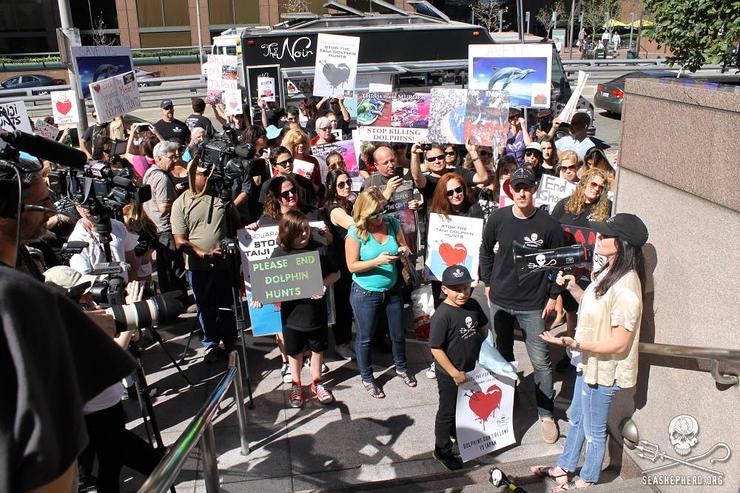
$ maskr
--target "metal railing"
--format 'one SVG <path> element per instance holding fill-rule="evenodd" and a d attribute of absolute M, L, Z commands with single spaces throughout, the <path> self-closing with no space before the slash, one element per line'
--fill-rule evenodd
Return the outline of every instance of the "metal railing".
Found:
<path fill-rule="evenodd" d="M 215 493 L 219 491 L 219 481 L 215 439 L 212 420 L 229 388 L 233 384 L 239 427 L 241 454 L 246 456 L 249 452 L 249 446 L 247 438 L 247 421 L 244 400 L 240 360 L 237 351 L 232 351 L 229 355 L 229 363 L 227 373 L 221 380 L 202 408 L 194 417 L 188 426 L 138 491 L 142 493 L 165 493 L 175 482 L 189 455 L 199 441 L 203 457 L 205 486 L 208 493 Z"/>
<path fill-rule="evenodd" d="M 723 385 L 736 386 L 740 383 L 740 379 L 737 375 L 725 374 L 721 373 L 719 369 L 719 365 L 721 361 L 731 361 L 736 362 L 740 361 L 740 350 L 676 345 L 652 343 L 639 343 L 639 349 L 640 353 L 669 357 L 675 357 L 710 360 L 710 373 L 717 383 Z"/>

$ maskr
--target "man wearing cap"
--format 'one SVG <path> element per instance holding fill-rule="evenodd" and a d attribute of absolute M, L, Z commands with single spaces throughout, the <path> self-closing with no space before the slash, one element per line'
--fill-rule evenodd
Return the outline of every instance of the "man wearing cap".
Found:
<path fill-rule="evenodd" d="M 173 202 L 171 219 L 172 231 L 177 248 L 185 255 L 185 263 L 196 304 L 200 322 L 204 335 L 202 343 L 206 350 L 204 359 L 207 363 L 216 361 L 219 342 L 223 342 L 227 353 L 233 349 L 237 336 L 233 313 L 230 309 L 233 303 L 230 264 L 221 247 L 221 242 L 233 229 L 226 212 L 226 205 L 208 185 L 208 181 L 215 167 L 200 168 L 197 156 L 189 165 L 189 175 L 190 187 Z"/>
<path fill-rule="evenodd" d="M 526 166 L 515 169 L 510 180 L 514 202 L 512 206 L 498 209 L 492 213 L 485 227 L 480 253 L 480 277 L 485 284 L 490 307 L 490 315 L 496 335 L 496 346 L 507 361 L 514 361 L 514 347 L 513 324 L 515 319 L 525 334 L 525 345 L 534 370 L 537 404 L 543 438 L 546 443 L 555 443 L 560 435 L 553 417 L 553 402 L 554 396 L 549 348 L 539 336 L 545 329 L 545 318 L 555 310 L 555 301 L 562 288 L 548 282 L 546 271 L 537 272 L 520 279 L 515 268 L 512 248 L 515 242 L 530 249 L 548 249 L 565 245 L 564 233 L 558 222 L 550 217 L 548 213 L 534 207 L 533 196 L 536 190 L 536 175 L 530 168 Z"/>
<path fill-rule="evenodd" d="M 161 101 L 160 108 L 163 117 L 153 125 L 163 140 L 172 141 L 176 141 L 182 145 L 187 144 L 190 138 L 190 131 L 187 125 L 174 117 L 174 105 L 171 99 L 166 99 Z"/>
<path fill-rule="evenodd" d="M 205 101 L 201 98 L 192 98 L 192 107 L 193 113 L 186 119 L 185 123 L 191 133 L 195 127 L 201 127 L 205 132 L 205 137 L 210 140 L 215 134 L 215 130 L 210 119 L 204 116 L 206 105 Z"/>

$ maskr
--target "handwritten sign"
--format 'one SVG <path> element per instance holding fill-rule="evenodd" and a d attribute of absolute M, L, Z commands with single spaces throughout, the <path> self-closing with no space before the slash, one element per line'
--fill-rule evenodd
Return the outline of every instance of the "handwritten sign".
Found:
<path fill-rule="evenodd" d="M 124 46 L 71 46 L 74 70 L 78 77 L 82 97 L 87 98 L 91 96 L 89 85 L 114 76 L 134 71 L 130 47 Z"/>
<path fill-rule="evenodd" d="M 0 103 L 0 128 L 5 131 L 12 132 L 16 130 L 20 130 L 27 133 L 33 133 L 33 131 L 27 113 L 24 101 L 16 101 L 18 102 Z M 6 146 L 6 142 L 0 138 L 0 150 Z"/>
<path fill-rule="evenodd" d="M 241 91 L 237 89 L 233 90 L 229 89 L 222 92 L 222 100 L 225 106 L 226 113 L 229 115 L 238 115 L 242 114 L 242 102 Z"/>
<path fill-rule="evenodd" d="M 454 265 L 464 265 L 473 276 L 477 277 L 480 245 L 482 241 L 483 219 L 451 215 L 446 218 L 442 214 L 430 213 L 429 218 L 426 265 L 434 279 L 442 280 L 442 274 L 447 267 Z"/>
<path fill-rule="evenodd" d="M 257 79 L 258 96 L 262 99 L 267 102 L 276 102 L 275 79 L 271 77 L 266 77 L 258 76 Z"/>
<path fill-rule="evenodd" d="M 569 197 L 575 189 L 576 185 L 561 178 L 550 175 L 543 174 L 537 191 L 535 197 L 537 207 L 544 205 L 548 205 L 548 211 L 551 212 L 557 203 L 564 198 Z"/>
<path fill-rule="evenodd" d="M 466 462 L 515 443 L 513 424 L 514 382 L 508 378 L 499 376 L 484 368 L 477 368 L 473 371 L 467 373 L 468 381 L 458 386 L 455 421 L 456 419 L 457 442 L 462 460 Z"/>
<path fill-rule="evenodd" d="M 74 101 L 76 97 L 74 89 L 67 91 L 53 91 L 50 93 L 51 97 L 52 112 L 55 124 L 63 127 L 70 126 L 75 126 L 79 120 L 79 116 Z"/>
<path fill-rule="evenodd" d="M 357 70 L 357 64 L 360 42 L 360 37 L 335 35 L 323 33 L 319 33 L 317 37 L 317 43 L 315 63 L 313 95 L 321 97 L 339 97 L 350 96 L 354 94 Z"/>
<path fill-rule="evenodd" d="M 277 245 L 277 239 L 279 231 L 278 226 L 261 227 L 255 231 L 243 228 L 238 232 L 237 237 L 242 259 L 241 263 L 248 303 L 252 302 L 251 284 L 249 274 L 249 262 L 270 258 Z M 255 336 L 280 333 L 282 329 L 279 304 L 265 304 L 260 308 L 255 308 L 248 304 L 252 331 Z"/>
<path fill-rule="evenodd" d="M 209 91 L 214 90 L 222 91 L 229 90 L 236 90 L 238 87 L 238 57 L 235 55 L 208 55 L 206 71 L 207 75 L 207 88 Z"/>
<path fill-rule="evenodd" d="M 262 303 L 274 303 L 307 298 L 323 294 L 323 279 L 318 252 L 309 252 L 251 262 L 249 267 L 253 298 Z"/>
<path fill-rule="evenodd" d="M 124 115 L 140 107 L 141 102 L 137 83 L 133 72 L 129 72 L 124 74 L 118 75 L 90 84 L 90 92 L 98 118 L 102 122 L 108 122 L 114 119 L 115 117 Z"/>
<path fill-rule="evenodd" d="M 52 140 L 56 140 L 59 133 L 59 129 L 55 126 L 48 123 L 41 119 L 37 119 L 34 123 L 34 133 L 39 136 Z"/>

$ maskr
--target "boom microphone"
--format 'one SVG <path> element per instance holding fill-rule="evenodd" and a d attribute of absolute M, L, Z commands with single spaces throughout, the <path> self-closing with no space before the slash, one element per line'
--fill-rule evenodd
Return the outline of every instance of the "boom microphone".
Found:
<path fill-rule="evenodd" d="M 520 280 L 526 276 L 533 273 L 544 270 L 557 270 L 568 269 L 582 264 L 586 264 L 591 260 L 587 249 L 583 244 L 578 244 L 550 249 L 536 249 L 527 247 L 522 245 L 517 242 L 513 242 L 512 248 L 518 276 Z"/>
<path fill-rule="evenodd" d="M 82 169 L 87 161 L 87 155 L 83 152 L 72 147 L 38 136 L 26 133 L 19 130 L 12 132 L 7 132 L 0 129 L 0 138 L 1 138 L 18 150 L 26 152 L 42 160 L 47 160 L 60 164 L 64 166 Z"/>

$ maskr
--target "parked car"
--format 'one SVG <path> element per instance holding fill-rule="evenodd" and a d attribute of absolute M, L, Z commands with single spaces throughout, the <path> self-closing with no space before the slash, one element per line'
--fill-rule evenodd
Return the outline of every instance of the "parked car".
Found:
<path fill-rule="evenodd" d="M 597 85 L 594 97 L 594 107 L 603 109 L 612 114 L 621 115 L 624 97 L 625 81 L 628 78 L 676 78 L 676 73 L 663 70 L 648 70 L 631 72 L 616 78 L 608 82 Z"/>
<path fill-rule="evenodd" d="M 154 72 L 136 68 L 135 70 L 135 74 L 139 87 L 150 86 L 157 86 L 161 85 L 161 82 L 151 79 L 156 79 L 161 76 L 159 72 Z"/>
<path fill-rule="evenodd" d="M 24 74 L 9 78 L 0 83 L 0 87 L 3 89 L 22 89 L 60 85 L 65 85 L 67 82 L 63 79 L 54 78 L 40 74 Z"/>

